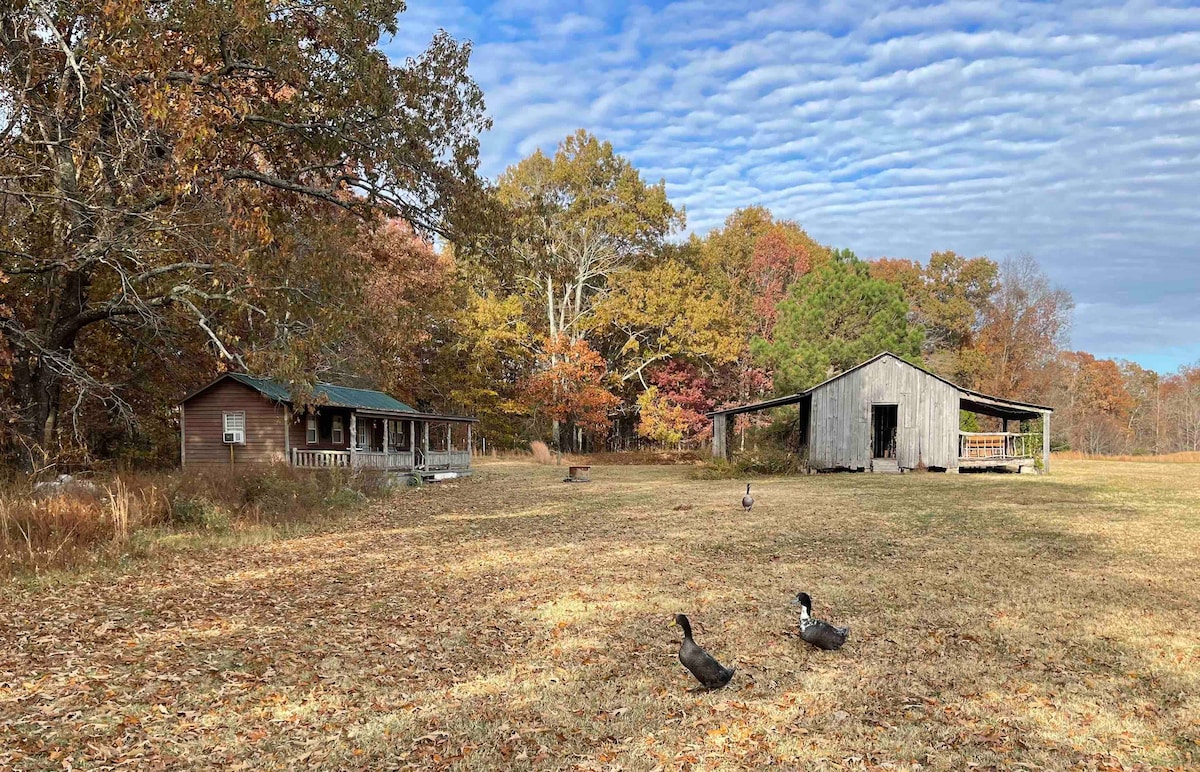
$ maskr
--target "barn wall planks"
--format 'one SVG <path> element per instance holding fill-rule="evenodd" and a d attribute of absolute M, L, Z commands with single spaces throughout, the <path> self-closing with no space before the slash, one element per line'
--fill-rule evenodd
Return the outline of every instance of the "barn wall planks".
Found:
<path fill-rule="evenodd" d="M 283 461 L 285 444 L 283 420 L 283 406 L 273 402 L 251 388 L 228 378 L 182 404 L 183 463 L 188 466 L 204 464 L 227 464 L 231 463 L 230 446 L 223 442 L 223 412 L 245 411 L 245 444 L 233 446 L 233 460 L 237 463 L 257 463 Z"/>
<path fill-rule="evenodd" d="M 871 464 L 871 410 L 873 404 L 894 404 L 898 405 L 897 462 L 901 468 L 915 468 L 919 466 L 953 468 L 957 466 L 959 417 L 959 394 L 955 388 L 893 357 L 884 357 L 813 390 L 810 423 L 812 430 L 809 440 L 809 462 L 816 468 L 869 469 Z"/>

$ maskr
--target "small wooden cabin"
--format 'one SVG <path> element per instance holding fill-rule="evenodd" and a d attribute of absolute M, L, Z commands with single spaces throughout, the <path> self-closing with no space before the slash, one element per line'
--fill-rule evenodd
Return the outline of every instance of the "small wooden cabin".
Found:
<path fill-rule="evenodd" d="M 323 383 L 316 384 L 308 407 L 294 404 L 289 386 L 275 380 L 238 373 L 226 373 L 185 397 L 180 404 L 181 462 L 184 466 L 283 463 L 302 468 L 366 468 L 415 474 L 434 480 L 471 473 L 472 426 L 478 419 L 418 411 L 382 392 Z"/>
<path fill-rule="evenodd" d="M 920 468 L 953 472 L 966 467 L 1034 470 L 1040 460 L 1043 471 L 1049 471 L 1049 407 L 995 397 L 961 387 L 887 351 L 801 393 L 709 413 L 713 423 L 713 455 L 719 458 L 728 458 L 730 418 L 740 414 L 796 405 L 799 413 L 799 453 L 806 454 L 809 467 L 818 470 L 842 470 L 896 472 Z M 960 431 L 960 410 L 1000 419 L 1001 432 L 973 432 Z M 1020 433 L 1020 422 L 1042 419 L 1038 433 Z"/>

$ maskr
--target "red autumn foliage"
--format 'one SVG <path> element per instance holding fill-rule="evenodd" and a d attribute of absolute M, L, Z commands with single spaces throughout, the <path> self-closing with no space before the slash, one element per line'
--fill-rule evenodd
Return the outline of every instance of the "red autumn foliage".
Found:
<path fill-rule="evenodd" d="M 695 365 L 684 362 L 672 362 L 653 373 L 650 380 L 658 390 L 660 399 L 679 410 L 678 414 L 685 426 L 686 436 L 702 441 L 711 435 L 711 424 L 704 414 L 716 407 L 712 379 L 704 375 Z"/>

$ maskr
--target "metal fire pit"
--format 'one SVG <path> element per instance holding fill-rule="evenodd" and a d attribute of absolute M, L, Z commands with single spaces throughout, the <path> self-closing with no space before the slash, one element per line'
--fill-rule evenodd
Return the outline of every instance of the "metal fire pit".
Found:
<path fill-rule="evenodd" d="M 590 482 L 590 465 L 578 465 L 574 466 L 569 466 L 568 475 L 563 481 L 570 483 L 577 483 Z"/>

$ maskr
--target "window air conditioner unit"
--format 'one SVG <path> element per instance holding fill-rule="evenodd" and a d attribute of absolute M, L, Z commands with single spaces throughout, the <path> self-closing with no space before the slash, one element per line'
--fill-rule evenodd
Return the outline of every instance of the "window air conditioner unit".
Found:
<path fill-rule="evenodd" d="M 244 444 L 244 433 L 240 430 L 236 430 L 232 431 L 228 431 L 223 433 L 223 440 L 224 444 Z"/>

